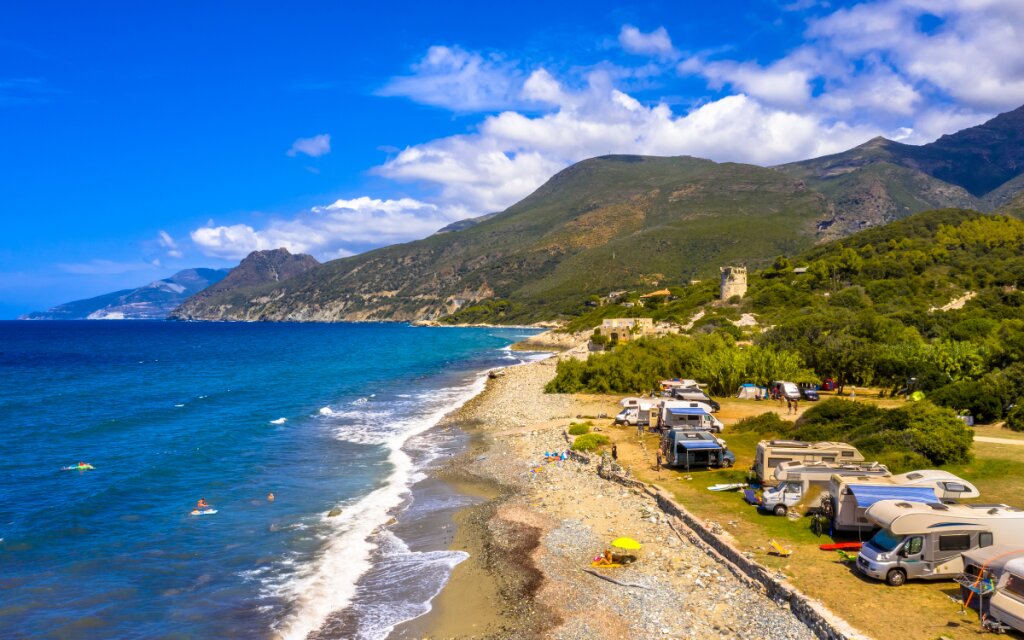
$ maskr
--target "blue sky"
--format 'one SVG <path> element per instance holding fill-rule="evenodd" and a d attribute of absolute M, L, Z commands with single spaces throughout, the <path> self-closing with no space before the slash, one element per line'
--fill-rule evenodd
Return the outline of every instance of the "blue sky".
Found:
<path fill-rule="evenodd" d="M 528 194 L 557 170 L 575 161 L 604 153 L 683 154 L 768 165 L 838 151 L 879 135 L 920 144 L 1024 104 L 1024 72 L 1018 44 L 1024 40 L 1024 4 L 1016 0 L 883 0 L 858 3 L 795 1 L 719 2 L 584 3 L 442 4 L 269 3 L 4 3 L 0 11 L 0 318 L 151 281 L 191 266 L 230 266 L 251 250 L 283 246 L 329 259 L 427 235 L 450 221 L 502 209 Z"/>

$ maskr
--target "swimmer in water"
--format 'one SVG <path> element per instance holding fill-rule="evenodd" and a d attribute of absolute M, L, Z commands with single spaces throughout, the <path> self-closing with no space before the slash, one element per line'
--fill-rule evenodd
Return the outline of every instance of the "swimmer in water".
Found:
<path fill-rule="evenodd" d="M 205 501 L 205 498 L 200 498 L 198 502 L 197 501 L 196 509 L 198 510 L 205 509 L 209 508 L 209 504 Z"/>
<path fill-rule="evenodd" d="M 268 501 L 273 502 L 275 499 L 273 492 L 269 492 L 271 493 L 268 493 L 267 498 Z"/>

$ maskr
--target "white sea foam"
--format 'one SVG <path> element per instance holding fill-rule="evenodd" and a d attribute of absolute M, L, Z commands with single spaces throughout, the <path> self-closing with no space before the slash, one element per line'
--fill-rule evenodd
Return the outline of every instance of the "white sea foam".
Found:
<path fill-rule="evenodd" d="M 373 534 L 389 519 L 391 514 L 406 499 L 412 484 L 425 477 L 403 447 L 411 438 L 429 430 L 445 415 L 463 404 L 483 389 L 486 376 L 481 374 L 466 386 L 443 389 L 413 396 L 407 411 L 335 411 L 329 407 L 320 408 L 320 416 L 343 423 L 335 427 L 338 437 L 350 441 L 361 437 L 365 443 L 385 445 L 390 451 L 388 457 L 392 470 L 384 485 L 351 504 L 340 505 L 344 510 L 342 515 L 334 518 L 321 517 L 321 526 L 329 528 L 330 533 L 317 559 L 294 573 L 289 580 L 273 589 L 274 595 L 286 598 L 293 605 L 290 613 L 275 626 L 276 636 L 285 639 L 301 639 L 321 627 L 331 613 L 349 606 L 355 594 L 357 581 L 371 568 L 371 555 L 378 545 Z"/>
<path fill-rule="evenodd" d="M 286 417 L 282 417 L 277 419 L 269 421 L 270 424 L 279 425 L 283 424 L 288 421 Z"/>

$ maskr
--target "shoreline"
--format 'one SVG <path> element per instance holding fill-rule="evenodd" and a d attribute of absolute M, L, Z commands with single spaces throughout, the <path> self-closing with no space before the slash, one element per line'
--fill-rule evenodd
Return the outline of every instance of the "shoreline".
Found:
<path fill-rule="evenodd" d="M 542 390 L 562 357 L 586 354 L 586 345 L 577 343 L 571 350 L 534 362 L 508 367 L 488 379 L 483 390 L 444 420 L 471 435 L 465 452 L 430 472 L 432 476 L 496 492 L 483 502 L 457 511 L 451 550 L 466 551 L 470 556 L 455 568 L 425 614 L 396 626 L 389 638 L 404 640 L 415 638 L 604 638 L 763 637 L 805 639 L 814 637 L 809 628 L 758 590 L 737 579 L 710 554 L 677 535 L 652 499 L 641 491 L 599 479 L 593 467 L 572 460 L 545 465 L 543 452 L 567 449 L 562 429 L 578 416 L 610 415 L 617 406 L 607 396 L 545 395 Z M 632 536 L 643 544 L 639 563 L 616 571 L 614 578 L 644 589 L 614 585 L 583 572 L 592 557 L 620 535 Z"/>

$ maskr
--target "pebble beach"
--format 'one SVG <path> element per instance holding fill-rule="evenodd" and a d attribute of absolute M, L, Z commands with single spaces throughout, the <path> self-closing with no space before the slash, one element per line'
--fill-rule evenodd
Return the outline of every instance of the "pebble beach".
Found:
<path fill-rule="evenodd" d="M 569 349 L 547 359 L 503 370 L 489 380 L 484 391 L 446 420 L 471 434 L 470 448 L 434 473 L 484 499 L 458 514 L 451 548 L 466 551 L 470 557 L 457 567 L 428 614 L 395 628 L 392 638 L 552 638 L 568 640 L 602 638 L 814 638 L 809 628 L 790 613 L 789 608 L 738 579 L 706 551 L 693 544 L 672 525 L 647 493 L 599 478 L 595 466 L 575 459 L 546 463 L 544 453 L 568 449 L 563 429 L 578 416 L 611 415 L 618 406 L 606 396 L 544 394 L 543 387 L 553 377 L 558 358 L 585 356 L 585 348 L 560 336 L 556 346 L 548 333 L 531 341 Z M 618 583 L 587 573 L 591 560 L 619 536 L 631 536 L 643 545 L 638 562 L 621 568 L 597 570 Z"/>

